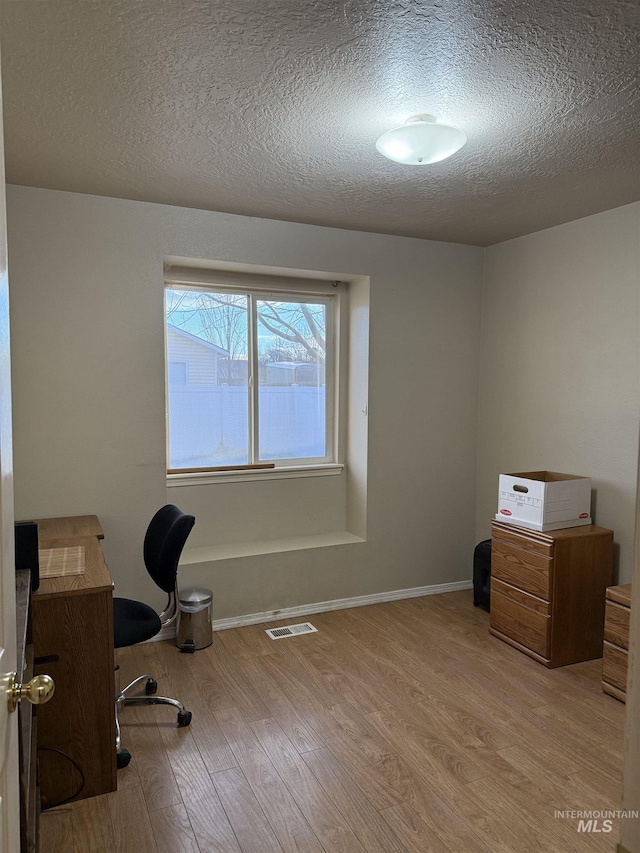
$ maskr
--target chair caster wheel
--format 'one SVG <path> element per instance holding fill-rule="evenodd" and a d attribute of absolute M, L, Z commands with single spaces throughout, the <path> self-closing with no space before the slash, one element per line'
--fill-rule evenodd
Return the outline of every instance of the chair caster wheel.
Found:
<path fill-rule="evenodd" d="M 179 728 L 186 727 L 191 723 L 192 717 L 192 712 L 188 711 L 183 712 L 185 713 L 178 713 L 177 718 L 177 725 Z"/>
<path fill-rule="evenodd" d="M 156 693 L 157 689 L 157 681 L 153 678 L 149 678 L 145 685 L 145 695 L 152 695 Z"/>
<path fill-rule="evenodd" d="M 130 763 L 131 759 L 131 755 L 128 750 L 122 749 L 117 755 L 117 769 L 121 769 L 125 767 Z"/>

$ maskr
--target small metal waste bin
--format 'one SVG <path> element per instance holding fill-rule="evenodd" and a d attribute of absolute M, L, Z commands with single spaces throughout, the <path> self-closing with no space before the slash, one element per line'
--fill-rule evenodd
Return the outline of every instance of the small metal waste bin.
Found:
<path fill-rule="evenodd" d="M 202 589 L 189 589 L 179 593 L 179 623 L 176 644 L 183 652 L 191 652 L 208 647 L 212 644 L 212 601 L 213 595 L 210 590 Z"/>

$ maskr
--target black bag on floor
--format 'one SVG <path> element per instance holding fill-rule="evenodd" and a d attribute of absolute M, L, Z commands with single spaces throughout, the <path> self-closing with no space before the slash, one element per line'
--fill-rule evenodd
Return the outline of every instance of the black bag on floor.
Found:
<path fill-rule="evenodd" d="M 473 574 L 474 605 L 481 607 L 489 612 L 490 608 L 490 585 L 491 563 L 491 539 L 480 542 L 474 549 Z"/>

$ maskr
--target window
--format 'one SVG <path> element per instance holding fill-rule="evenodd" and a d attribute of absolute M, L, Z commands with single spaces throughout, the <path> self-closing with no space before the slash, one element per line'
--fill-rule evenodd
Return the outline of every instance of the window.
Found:
<path fill-rule="evenodd" d="M 184 361 L 168 361 L 168 379 L 169 385 L 187 385 L 187 363 Z"/>
<path fill-rule="evenodd" d="M 334 434 L 337 366 L 336 326 L 338 293 L 280 289 L 272 290 L 211 285 L 203 286 L 170 282 L 165 291 L 168 415 L 168 468 L 170 472 L 252 466 L 309 466 L 335 462 Z M 322 290 L 329 291 L 332 285 L 323 283 Z"/>

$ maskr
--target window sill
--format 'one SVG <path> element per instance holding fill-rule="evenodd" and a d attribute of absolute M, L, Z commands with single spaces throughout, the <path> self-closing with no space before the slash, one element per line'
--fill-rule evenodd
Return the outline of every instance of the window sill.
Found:
<path fill-rule="evenodd" d="M 260 480 L 270 480 L 340 475 L 343 471 L 345 466 L 341 463 L 327 463 L 314 465 L 286 466 L 268 469 L 225 471 L 206 473 L 195 473 L 171 474 L 167 475 L 167 488 L 235 482 L 244 482 Z"/>
<path fill-rule="evenodd" d="M 185 548 L 180 561 L 181 566 L 193 565 L 224 560 L 269 554 L 341 545 L 360 544 L 366 541 L 359 536 L 345 531 L 308 536 L 294 537 L 272 540 L 266 540 L 205 547 Z"/>

